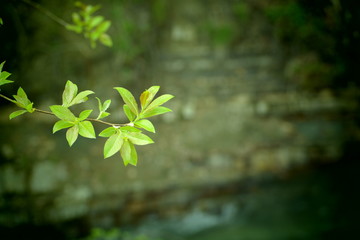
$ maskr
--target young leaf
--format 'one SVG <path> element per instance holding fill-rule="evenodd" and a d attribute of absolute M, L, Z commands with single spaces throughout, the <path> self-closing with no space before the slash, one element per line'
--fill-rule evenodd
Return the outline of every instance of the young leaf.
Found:
<path fill-rule="evenodd" d="M 154 143 L 152 139 L 145 135 L 139 132 L 128 132 L 123 134 L 134 144 L 137 145 L 145 145 L 149 144 Z"/>
<path fill-rule="evenodd" d="M 69 80 L 66 83 L 64 91 L 62 97 L 62 102 L 63 102 L 62 106 L 67 107 L 71 106 L 71 102 L 75 97 L 77 93 L 78 89 L 77 85 L 73 83 Z"/>
<path fill-rule="evenodd" d="M 113 155 L 120 150 L 123 144 L 123 137 L 119 131 L 118 133 L 114 134 L 111 136 L 109 138 L 105 143 L 104 148 L 104 158 L 107 158 Z"/>
<path fill-rule="evenodd" d="M 98 117 L 97 119 L 105 118 L 106 117 L 110 115 L 110 113 L 106 112 L 101 112 Z"/>
<path fill-rule="evenodd" d="M 118 91 L 122 98 L 125 103 L 133 113 L 137 116 L 138 114 L 138 106 L 134 97 L 131 92 L 124 88 L 120 87 L 116 87 L 113 89 L 116 89 Z"/>
<path fill-rule="evenodd" d="M 111 102 L 111 100 L 109 99 L 105 101 L 103 105 L 102 111 L 106 111 L 110 106 Z"/>
<path fill-rule="evenodd" d="M 70 147 L 71 147 L 76 140 L 78 136 L 79 132 L 79 128 L 78 125 L 74 125 L 74 126 L 68 129 L 66 133 L 66 138 Z"/>
<path fill-rule="evenodd" d="M 136 127 L 139 127 L 144 129 L 150 132 L 151 132 L 155 133 L 155 129 L 153 124 L 148 120 L 146 119 L 141 119 L 143 120 L 139 120 L 134 123 Z"/>
<path fill-rule="evenodd" d="M 131 154 L 130 158 L 128 162 L 133 165 L 136 166 L 137 164 L 138 158 L 136 149 L 134 145 L 135 144 L 132 144 L 129 140 L 129 144 L 131 149 Z"/>
<path fill-rule="evenodd" d="M 100 35 L 99 40 L 103 45 L 110 47 L 113 45 L 112 39 L 111 38 L 108 34 L 104 33 Z"/>
<path fill-rule="evenodd" d="M 50 108 L 52 112 L 56 116 L 60 119 L 67 121 L 73 122 L 77 119 L 76 118 L 72 112 L 66 107 L 59 105 L 51 105 Z"/>
<path fill-rule="evenodd" d="M 134 127 L 130 126 L 123 126 L 125 127 L 121 127 L 121 131 L 126 132 L 124 133 L 129 132 L 140 132 L 142 131 Z"/>
<path fill-rule="evenodd" d="M 148 95 L 147 96 L 142 97 L 146 99 L 142 100 L 144 102 L 142 106 L 142 109 L 145 109 L 150 103 L 153 99 L 157 92 L 159 91 L 160 87 L 158 86 L 153 86 L 151 87 L 147 90 L 144 91 L 148 93 L 144 95 Z"/>
<path fill-rule="evenodd" d="M 79 134 L 84 137 L 88 138 L 92 138 L 95 139 L 96 137 L 93 125 L 92 124 L 90 121 L 82 121 L 78 123 L 79 129 Z"/>
<path fill-rule="evenodd" d="M 2 69 L 6 61 L 3 61 L 0 65 L 0 72 L 2 72 Z"/>
<path fill-rule="evenodd" d="M 86 119 L 90 115 L 93 110 L 85 110 L 81 112 L 79 116 L 79 120 L 82 121 Z"/>
<path fill-rule="evenodd" d="M 141 118 L 147 118 L 157 115 L 163 114 L 169 112 L 173 111 L 171 109 L 164 107 L 160 106 L 158 107 L 157 107 L 153 109 L 148 111 L 144 111 L 141 115 Z"/>
<path fill-rule="evenodd" d="M 109 127 L 105 129 L 101 132 L 99 134 L 100 137 L 109 137 L 119 130 L 113 127 Z"/>
<path fill-rule="evenodd" d="M 88 99 L 87 95 L 94 94 L 94 92 L 90 90 L 86 90 L 81 92 L 71 101 L 70 106 L 81 103 L 86 102 Z"/>
<path fill-rule="evenodd" d="M 53 133 L 54 133 L 62 129 L 67 128 L 74 126 L 74 123 L 69 122 L 64 120 L 60 120 L 56 122 L 53 127 Z"/>
<path fill-rule="evenodd" d="M 1 17 L 0 20 L 0 24 L 3 25 L 3 21 Z"/>
<path fill-rule="evenodd" d="M 123 107 L 124 112 L 127 117 L 131 123 L 136 117 L 135 114 L 131 111 L 128 105 L 124 104 Z"/>
<path fill-rule="evenodd" d="M 16 111 L 10 114 L 9 117 L 10 120 L 27 112 L 29 111 L 26 110 L 20 110 Z"/>

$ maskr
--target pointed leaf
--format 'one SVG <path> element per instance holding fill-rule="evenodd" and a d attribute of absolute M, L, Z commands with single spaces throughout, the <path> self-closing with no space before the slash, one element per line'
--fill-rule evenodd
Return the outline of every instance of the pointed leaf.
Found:
<path fill-rule="evenodd" d="M 111 102 L 111 100 L 109 99 L 105 101 L 102 108 L 102 111 L 106 111 L 110 106 Z"/>
<path fill-rule="evenodd" d="M 101 113 L 97 119 L 101 119 L 106 117 L 110 115 L 110 113 L 106 112 L 101 112 Z"/>
<path fill-rule="evenodd" d="M 149 109 L 150 110 L 163 104 L 173 98 L 174 96 L 169 94 L 165 94 L 157 98 L 152 102 L 151 103 L 146 109 L 145 111 Z"/>
<path fill-rule="evenodd" d="M 128 140 L 124 140 L 123 144 L 120 150 L 121 157 L 122 157 L 124 164 L 126 167 L 131 161 L 131 148 L 130 144 Z"/>
<path fill-rule="evenodd" d="M 79 116 L 79 120 L 82 121 L 89 117 L 89 116 L 93 110 L 85 110 L 81 112 Z"/>
<path fill-rule="evenodd" d="M 89 138 L 95 139 L 96 137 L 94 128 L 91 122 L 89 121 L 82 121 L 78 123 L 79 129 L 79 134 L 84 137 Z"/>
<path fill-rule="evenodd" d="M 141 114 L 141 118 L 147 118 L 157 115 L 163 114 L 169 112 L 173 111 L 172 110 L 168 108 L 160 106 L 161 107 L 157 107 L 149 111 L 147 111 Z"/>
<path fill-rule="evenodd" d="M 0 80 L 6 80 L 11 74 L 11 73 L 4 71 L 2 72 L 0 72 Z"/>
<path fill-rule="evenodd" d="M 161 86 L 153 86 L 151 87 L 147 90 L 145 90 L 149 93 L 147 98 L 142 109 L 145 109 L 150 103 L 153 99 L 157 92 L 159 91 L 160 87 Z"/>
<path fill-rule="evenodd" d="M 124 88 L 120 87 L 116 87 L 113 89 L 116 89 L 118 91 L 122 98 L 125 103 L 133 113 L 137 116 L 138 114 L 138 106 L 134 97 L 131 92 Z"/>
<path fill-rule="evenodd" d="M 104 158 L 106 158 L 110 157 L 120 150 L 123 144 L 123 137 L 119 131 L 118 133 L 114 134 L 111 136 L 109 138 L 105 143 L 104 148 Z"/>
<path fill-rule="evenodd" d="M 136 149 L 134 145 L 135 144 L 132 144 L 129 140 L 129 144 L 131 149 L 131 153 L 129 161 L 128 161 L 131 165 L 136 166 L 137 164 L 138 158 Z"/>
<path fill-rule="evenodd" d="M 67 128 L 74 126 L 74 123 L 69 122 L 64 120 L 60 120 L 56 122 L 53 127 L 53 133 L 54 133 L 62 129 Z"/>
<path fill-rule="evenodd" d="M 3 85 L 14 82 L 10 80 L 0 80 L 0 86 Z"/>
<path fill-rule="evenodd" d="M 121 127 L 121 131 L 126 132 L 140 132 L 142 131 L 134 127 L 130 126 L 123 126 L 125 127 Z"/>
<path fill-rule="evenodd" d="M 155 133 L 155 129 L 153 124 L 148 120 L 147 119 L 143 119 L 138 121 L 137 121 L 134 123 L 135 125 L 136 126 L 144 129 L 150 132 L 151 132 Z"/>
<path fill-rule="evenodd" d="M 131 123 L 136 117 L 136 115 L 132 112 L 128 106 L 129 105 L 124 104 L 123 107 L 124 112 L 127 117 Z"/>
<path fill-rule="evenodd" d="M 103 111 L 103 106 L 100 99 L 98 97 L 94 97 L 96 98 L 98 102 L 98 106 L 99 112 Z"/>
<path fill-rule="evenodd" d="M 113 45 L 112 39 L 111 38 L 108 34 L 104 33 L 100 35 L 99 40 L 103 45 L 110 47 Z"/>
<path fill-rule="evenodd" d="M 16 111 L 10 114 L 9 117 L 10 120 L 27 112 L 29 111 L 26 110 L 20 110 Z"/>
<path fill-rule="evenodd" d="M 149 144 L 154 143 L 152 139 L 149 137 L 139 132 L 128 132 L 123 134 L 134 144 L 137 145 L 145 145 Z"/>
<path fill-rule="evenodd" d="M 72 112 L 66 107 L 59 105 L 51 105 L 50 108 L 52 112 L 53 113 L 60 119 L 68 121 L 70 121 L 74 122 L 76 119 L 76 118 Z"/>
<path fill-rule="evenodd" d="M 6 61 L 3 61 L 0 65 L 0 72 L 2 72 L 3 67 Z"/>
<path fill-rule="evenodd" d="M 76 140 L 78 136 L 79 132 L 79 128 L 78 125 L 74 125 L 74 126 L 68 129 L 66 133 L 66 138 L 70 147 L 71 147 Z"/>
<path fill-rule="evenodd" d="M 69 80 L 66 83 L 65 88 L 63 92 L 62 99 L 62 106 L 69 107 L 71 102 L 75 97 L 77 93 L 78 89 L 77 85 L 73 83 Z"/>
<path fill-rule="evenodd" d="M 94 92 L 90 90 L 86 90 L 81 92 L 71 101 L 70 106 L 81 103 L 86 102 L 88 99 L 87 95 L 94 94 Z"/>
<path fill-rule="evenodd" d="M 118 129 L 113 127 L 109 127 L 105 129 L 101 132 L 99 134 L 100 137 L 109 137 L 114 134 L 118 131 Z"/>

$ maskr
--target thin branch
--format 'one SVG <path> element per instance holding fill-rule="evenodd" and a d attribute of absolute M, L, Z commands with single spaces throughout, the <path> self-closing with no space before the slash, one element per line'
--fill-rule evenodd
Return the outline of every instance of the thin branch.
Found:
<path fill-rule="evenodd" d="M 15 101 L 11 99 L 4 95 L 0 94 L 0 98 L 1 97 L 7 100 L 8 101 L 9 101 L 13 103 L 17 103 Z"/>
<path fill-rule="evenodd" d="M 33 2 L 29 0 L 21 0 L 25 3 L 35 8 L 59 24 L 65 27 L 67 27 L 69 24 L 62 19 L 57 16 L 45 8 L 41 5 L 37 3 Z"/>

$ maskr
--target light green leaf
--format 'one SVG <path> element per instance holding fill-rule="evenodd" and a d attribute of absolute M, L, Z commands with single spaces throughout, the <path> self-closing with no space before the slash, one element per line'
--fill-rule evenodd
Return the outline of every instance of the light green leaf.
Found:
<path fill-rule="evenodd" d="M 10 73 L 5 71 L 1 71 L 3 72 L 0 72 L 0 80 L 5 80 L 12 74 Z"/>
<path fill-rule="evenodd" d="M 134 127 L 130 126 L 123 126 L 125 127 L 121 127 L 121 131 L 126 132 L 140 132 L 142 131 Z"/>
<path fill-rule="evenodd" d="M 3 67 L 6 61 L 3 61 L 0 65 L 0 72 L 2 72 Z"/>
<path fill-rule="evenodd" d="M 105 21 L 103 22 L 96 28 L 95 32 L 98 33 L 99 37 L 100 35 L 101 34 L 107 31 L 111 25 L 111 22 L 109 21 Z"/>
<path fill-rule="evenodd" d="M 139 120 L 134 123 L 135 125 L 136 126 L 144 129 L 150 132 L 156 133 L 155 132 L 155 128 L 154 126 L 150 121 L 146 119 L 141 119 L 143 120 Z"/>
<path fill-rule="evenodd" d="M 145 111 L 147 110 L 151 110 L 163 104 L 173 98 L 174 96 L 169 94 L 165 94 L 157 98 L 152 102 L 150 104 L 146 109 Z"/>
<path fill-rule="evenodd" d="M 138 114 L 138 106 L 136 101 L 134 97 L 131 92 L 124 88 L 120 87 L 116 87 L 113 89 L 116 89 L 118 91 L 122 98 L 125 103 L 133 113 L 137 116 Z"/>
<path fill-rule="evenodd" d="M 147 94 L 146 99 L 143 100 L 144 103 L 143 104 L 142 109 L 145 109 L 150 103 L 153 99 L 157 92 L 159 91 L 160 87 L 161 86 L 154 86 L 150 87 L 148 90 L 144 91 L 149 93 Z"/>
<path fill-rule="evenodd" d="M 71 102 L 75 97 L 77 93 L 78 89 L 77 85 L 73 83 L 69 80 L 66 83 L 65 88 L 63 92 L 62 99 L 62 106 L 67 107 L 71 106 Z"/>
<path fill-rule="evenodd" d="M 93 110 L 85 110 L 81 112 L 79 116 L 79 120 L 82 121 L 89 117 L 89 116 Z"/>
<path fill-rule="evenodd" d="M 79 134 L 84 137 L 88 138 L 92 138 L 95 139 L 96 137 L 93 125 L 92 124 L 90 121 L 82 121 L 78 123 L 79 127 Z"/>
<path fill-rule="evenodd" d="M 16 111 L 10 114 L 9 117 L 10 120 L 27 112 L 29 111 L 26 110 L 20 110 Z"/>
<path fill-rule="evenodd" d="M 54 133 L 62 129 L 67 128 L 74 126 L 74 123 L 69 122 L 64 120 L 60 120 L 56 122 L 53 127 L 53 133 Z"/>
<path fill-rule="evenodd" d="M 108 34 L 104 33 L 100 35 L 99 40 L 103 45 L 110 47 L 113 45 L 112 39 L 111 38 Z"/>
<path fill-rule="evenodd" d="M 109 99 L 105 101 L 103 105 L 102 111 L 106 111 L 110 106 L 111 102 L 111 100 Z"/>
<path fill-rule="evenodd" d="M 124 164 L 126 167 L 131 161 L 131 148 L 130 144 L 128 140 L 124 140 L 123 144 L 120 150 L 121 157 L 122 157 Z"/>
<path fill-rule="evenodd" d="M 105 129 L 101 132 L 99 134 L 100 137 L 109 137 L 114 134 L 116 134 L 114 133 L 120 130 L 118 129 L 113 127 L 109 127 Z"/>
<path fill-rule="evenodd" d="M 35 109 L 33 107 L 33 103 L 30 103 L 25 106 L 25 107 L 27 111 L 31 113 L 35 111 Z"/>
<path fill-rule="evenodd" d="M 94 94 L 94 92 L 90 90 L 86 90 L 81 92 L 71 101 L 70 106 L 81 103 L 86 102 L 88 100 L 87 96 L 91 94 Z"/>
<path fill-rule="evenodd" d="M 82 31 L 82 27 L 78 25 L 67 24 L 66 27 L 67 30 L 73 31 L 77 33 L 81 33 Z"/>
<path fill-rule="evenodd" d="M 141 118 L 147 118 L 157 115 L 163 114 L 169 112 L 173 111 L 172 110 L 168 108 L 160 106 L 161 107 L 157 107 L 149 111 L 145 111 L 141 114 Z"/>
<path fill-rule="evenodd" d="M 100 99 L 98 97 L 94 97 L 96 98 L 98 102 L 98 106 L 99 112 L 102 112 L 103 110 L 103 106 Z"/>
<path fill-rule="evenodd" d="M 51 105 L 50 108 L 52 112 L 56 116 L 60 119 L 67 121 L 75 122 L 76 118 L 72 112 L 66 107 L 59 105 Z"/>
<path fill-rule="evenodd" d="M 3 25 L 3 21 L 1 17 L 0 20 L 0 24 Z M 1 71 L 1 70 L 0 69 L 0 71 Z"/>
<path fill-rule="evenodd" d="M 123 137 L 119 131 L 118 133 L 114 134 L 111 136 L 109 138 L 105 143 L 104 148 L 104 158 L 107 158 L 113 155 L 120 150 L 123 144 Z"/>
<path fill-rule="evenodd" d="M 89 28 L 87 29 L 91 29 L 95 27 L 101 23 L 104 19 L 104 17 L 100 16 L 97 16 L 93 17 L 90 19 L 87 27 Z"/>
<path fill-rule="evenodd" d="M 72 14 L 72 19 L 74 23 L 80 27 L 82 24 L 81 18 L 79 14 L 75 12 L 73 13 Z"/>
<path fill-rule="evenodd" d="M 131 123 L 136 117 L 136 116 L 130 109 L 128 105 L 124 104 L 123 107 L 124 112 L 127 117 Z"/>
<path fill-rule="evenodd" d="M 130 158 L 128 162 L 132 165 L 136 166 L 137 164 L 138 158 L 136 149 L 134 145 L 135 144 L 132 144 L 129 140 L 129 144 L 131 149 L 131 154 Z"/>
<path fill-rule="evenodd" d="M 128 132 L 123 134 L 134 144 L 137 145 L 145 145 L 149 144 L 154 143 L 152 139 L 145 135 L 139 132 Z"/>
<path fill-rule="evenodd" d="M 14 82 L 10 80 L 2 80 L 1 78 L 0 82 L 0 86 L 3 85 Z"/>
<path fill-rule="evenodd" d="M 102 113 L 98 115 L 100 116 L 96 119 L 101 119 L 106 117 L 110 115 L 110 113 L 106 112 L 100 112 Z"/>
<path fill-rule="evenodd" d="M 78 136 L 79 132 L 79 128 L 78 125 L 74 125 L 74 126 L 68 129 L 66 133 L 66 138 L 70 147 L 71 147 L 76 140 Z"/>

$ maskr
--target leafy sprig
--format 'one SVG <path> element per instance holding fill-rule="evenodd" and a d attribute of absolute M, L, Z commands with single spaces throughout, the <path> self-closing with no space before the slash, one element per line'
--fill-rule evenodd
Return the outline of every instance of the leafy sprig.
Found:
<path fill-rule="evenodd" d="M 52 132 L 55 133 L 66 128 L 66 139 L 70 147 L 75 143 L 79 135 L 86 138 L 95 139 L 96 135 L 93 123 L 98 123 L 111 126 L 101 130 L 98 136 L 106 138 L 103 153 L 104 158 L 108 158 L 119 152 L 125 166 L 129 164 L 136 166 L 138 161 L 138 157 L 135 145 L 147 145 L 155 142 L 141 130 L 155 133 L 155 128 L 152 122 L 146 118 L 166 113 L 171 111 L 171 109 L 161 106 L 174 97 L 168 93 L 155 98 L 160 88 L 159 86 L 153 86 L 143 92 L 140 96 L 138 103 L 132 93 L 128 90 L 122 87 L 115 87 L 124 102 L 123 109 L 129 121 L 128 123 L 123 124 L 107 122 L 99 119 L 105 118 L 111 114 L 107 111 L 111 104 L 110 98 L 102 103 L 100 99 L 96 97 L 98 104 L 98 111 L 97 118 L 89 118 L 93 111 L 93 109 L 82 110 L 78 116 L 70 109 L 72 106 L 86 102 L 89 95 L 95 94 L 92 90 L 87 90 L 79 92 L 76 84 L 68 80 L 62 95 L 62 105 L 49 105 L 50 111 L 41 110 L 33 107 L 34 104 L 28 98 L 24 90 L 20 87 L 12 99 L 1 94 L 1 97 L 15 104 L 22 109 L 11 113 L 9 118 L 12 119 L 26 113 L 30 113 L 37 112 L 52 115 L 58 118 L 53 127 Z M 0 64 L 0 86 L 14 82 L 7 79 L 11 74 L 2 70 L 3 66 L 5 62 Z"/>

